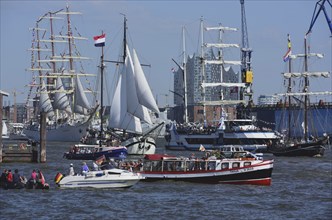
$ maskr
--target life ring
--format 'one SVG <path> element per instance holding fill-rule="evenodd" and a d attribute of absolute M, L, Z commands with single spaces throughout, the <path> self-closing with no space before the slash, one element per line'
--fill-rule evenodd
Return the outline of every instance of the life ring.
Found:
<path fill-rule="evenodd" d="M 26 144 L 22 143 L 20 145 L 20 149 L 22 150 L 26 149 Z"/>

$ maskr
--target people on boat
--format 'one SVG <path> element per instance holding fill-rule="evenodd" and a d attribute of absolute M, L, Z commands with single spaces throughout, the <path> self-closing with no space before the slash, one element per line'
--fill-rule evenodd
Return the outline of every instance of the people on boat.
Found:
<path fill-rule="evenodd" d="M 110 163 L 112 162 L 108 162 L 105 158 L 101 164 L 101 170 L 106 170 L 114 168 L 114 166 Z"/>
<path fill-rule="evenodd" d="M 24 188 L 25 182 L 24 176 L 23 178 L 19 173 L 18 169 L 15 169 L 13 176 L 13 187 L 16 188 Z"/>
<path fill-rule="evenodd" d="M 189 170 L 194 170 L 195 166 L 195 162 L 196 158 L 195 153 L 192 153 L 190 157 L 189 158 L 190 162 L 191 161 L 189 166 Z"/>
<path fill-rule="evenodd" d="M 82 175 L 86 175 L 87 173 L 88 171 L 89 173 L 89 168 L 86 163 L 87 162 L 83 162 L 82 169 Z"/>
<path fill-rule="evenodd" d="M 48 185 L 49 184 L 45 182 L 45 178 L 42 172 L 40 171 L 42 170 L 37 170 L 37 184 L 32 187 L 35 189 L 48 189 L 51 187 Z"/>
<path fill-rule="evenodd" d="M 6 169 L 4 169 L 1 175 L 0 180 L 0 187 L 5 187 L 7 182 L 7 176 L 8 170 Z"/>
<path fill-rule="evenodd" d="M 140 159 L 137 161 L 138 162 L 134 164 L 133 170 L 137 172 L 140 171 L 141 171 L 142 167 L 143 167 L 143 163 L 142 159 Z"/>
<path fill-rule="evenodd" d="M 118 165 L 116 161 L 115 162 L 114 158 L 110 158 L 110 163 L 109 161 L 111 168 L 115 168 L 119 166 Z"/>
<path fill-rule="evenodd" d="M 34 168 L 31 174 L 30 180 L 28 180 L 34 183 L 32 184 L 36 184 L 37 180 L 37 174 L 35 169 Z"/>
<path fill-rule="evenodd" d="M 43 187 L 45 184 L 45 179 L 41 171 L 39 169 L 38 171 L 38 183 L 42 185 Z"/>
<path fill-rule="evenodd" d="M 24 188 L 26 182 L 24 177 L 19 174 L 18 169 L 15 169 L 14 174 L 11 171 L 11 170 L 4 169 L 1 175 L 0 180 L 0 187 L 1 187 L 5 189 L 17 189 Z"/>
<path fill-rule="evenodd" d="M 8 170 L 7 177 L 6 175 L 7 186 L 8 188 L 12 188 L 13 184 L 13 176 L 11 170 Z"/>
<path fill-rule="evenodd" d="M 94 171 L 98 171 L 99 169 L 99 167 L 95 161 L 91 162 L 94 164 L 92 164 L 93 168 Z"/>
<path fill-rule="evenodd" d="M 49 184 L 45 182 L 45 180 L 44 176 L 40 170 L 37 170 L 37 173 L 35 169 L 32 172 L 31 176 L 29 180 L 26 185 L 26 188 L 29 189 L 49 189 Z"/>
<path fill-rule="evenodd" d="M 73 169 L 73 165 L 71 162 L 69 170 L 69 174 L 70 176 L 74 176 L 75 174 L 74 167 Z"/>

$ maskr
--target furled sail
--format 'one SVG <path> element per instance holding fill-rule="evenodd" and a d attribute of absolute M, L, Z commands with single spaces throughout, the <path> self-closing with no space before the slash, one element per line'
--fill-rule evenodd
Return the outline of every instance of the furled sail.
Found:
<path fill-rule="evenodd" d="M 238 48 L 240 47 L 239 44 L 233 44 L 217 43 L 205 43 L 205 45 L 204 43 L 205 47 L 209 47 L 222 48 L 228 48 L 233 47 Z"/>
<path fill-rule="evenodd" d="M 48 118 L 49 117 L 53 117 L 54 115 L 54 113 L 50 98 L 49 97 L 48 92 L 45 85 L 44 80 L 42 80 L 41 90 L 40 90 L 39 107 L 40 111 L 43 112 L 47 113 Z"/>
<path fill-rule="evenodd" d="M 53 104 L 54 109 L 63 110 L 69 113 L 73 113 L 72 112 L 68 98 L 68 97 L 64 88 L 62 81 L 60 77 L 57 78 L 56 87 L 56 91 Z"/>
<path fill-rule="evenodd" d="M 215 87 L 219 86 L 226 87 L 246 87 L 245 83 L 202 83 L 201 86 L 205 88 L 206 87 Z"/>
<path fill-rule="evenodd" d="M 283 93 L 279 93 L 275 95 L 282 96 L 298 96 L 313 95 L 332 95 L 332 92 L 330 91 L 324 91 L 320 92 L 299 92 Z"/>
<path fill-rule="evenodd" d="M 74 93 L 74 112 L 76 113 L 88 115 L 89 113 L 90 106 L 87 98 L 84 92 L 84 90 L 81 82 L 78 76 L 76 76 L 75 79 L 76 79 Z"/>
<path fill-rule="evenodd" d="M 328 72 L 302 72 L 304 73 L 297 72 L 294 72 L 290 73 L 282 73 L 286 79 L 293 77 L 293 78 L 304 77 L 322 77 L 326 78 L 330 77 L 330 73 Z"/>
<path fill-rule="evenodd" d="M 215 60 L 204 60 L 205 64 L 217 64 L 221 65 L 222 64 L 237 65 L 241 65 L 241 61 L 231 61 Z"/>

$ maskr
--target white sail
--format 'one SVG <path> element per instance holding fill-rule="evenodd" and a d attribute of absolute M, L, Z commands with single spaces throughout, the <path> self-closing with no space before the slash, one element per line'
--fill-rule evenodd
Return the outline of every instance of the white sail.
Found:
<path fill-rule="evenodd" d="M 54 113 L 50 98 L 49 97 L 48 92 L 46 88 L 44 80 L 42 80 L 41 90 L 40 90 L 39 107 L 40 111 L 43 112 L 47 113 L 48 118 L 49 117 L 53 117 L 54 115 Z"/>
<path fill-rule="evenodd" d="M 76 83 L 75 81 L 74 99 L 74 111 L 75 113 L 84 114 L 86 115 L 90 113 L 88 111 L 90 108 L 90 106 L 87 98 L 84 92 L 82 84 L 78 76 L 76 77 L 75 78 Z"/>
<path fill-rule="evenodd" d="M 69 113 L 73 113 L 72 112 L 68 98 L 67 93 L 66 95 L 66 90 L 64 90 L 63 84 L 61 78 L 59 77 L 57 78 L 56 87 L 56 91 L 53 104 L 54 109 L 63 110 Z"/>
<path fill-rule="evenodd" d="M 139 61 L 135 50 L 133 48 L 133 61 L 135 74 L 137 94 L 140 103 L 144 106 L 153 111 L 159 114 L 159 110 L 149 85 L 145 77 L 143 70 Z"/>
<path fill-rule="evenodd" d="M 115 128 L 117 128 L 127 130 L 139 133 L 142 133 L 142 130 L 141 125 L 139 119 L 132 115 L 127 112 L 128 107 L 127 104 L 127 86 L 126 79 L 127 71 L 128 55 L 125 60 L 125 64 L 122 69 L 121 73 L 119 77 L 117 85 L 111 105 L 110 115 L 109 119 L 109 123 L 110 127 Z"/>
<path fill-rule="evenodd" d="M 136 76 L 137 76 L 136 72 L 134 71 L 134 67 L 133 63 L 128 46 L 126 47 L 128 59 L 126 63 L 125 62 L 126 68 L 126 78 L 127 98 L 121 101 L 127 101 L 127 111 L 133 115 L 150 124 L 152 124 L 151 118 L 147 108 L 142 105 L 139 101 L 139 96 L 137 91 L 139 90 L 138 87 L 136 80 Z"/>

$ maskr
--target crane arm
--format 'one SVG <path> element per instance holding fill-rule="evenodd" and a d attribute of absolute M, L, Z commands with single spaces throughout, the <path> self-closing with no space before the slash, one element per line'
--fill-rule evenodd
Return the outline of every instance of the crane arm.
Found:
<path fill-rule="evenodd" d="M 323 11 L 329 27 L 332 36 L 332 23 L 330 18 L 329 17 L 325 7 L 324 4 L 327 2 L 330 6 L 332 9 L 332 5 L 330 1 L 331 0 L 319 0 L 316 4 L 315 8 L 311 22 L 309 29 L 306 34 L 306 35 L 310 33 L 321 11 Z"/>

